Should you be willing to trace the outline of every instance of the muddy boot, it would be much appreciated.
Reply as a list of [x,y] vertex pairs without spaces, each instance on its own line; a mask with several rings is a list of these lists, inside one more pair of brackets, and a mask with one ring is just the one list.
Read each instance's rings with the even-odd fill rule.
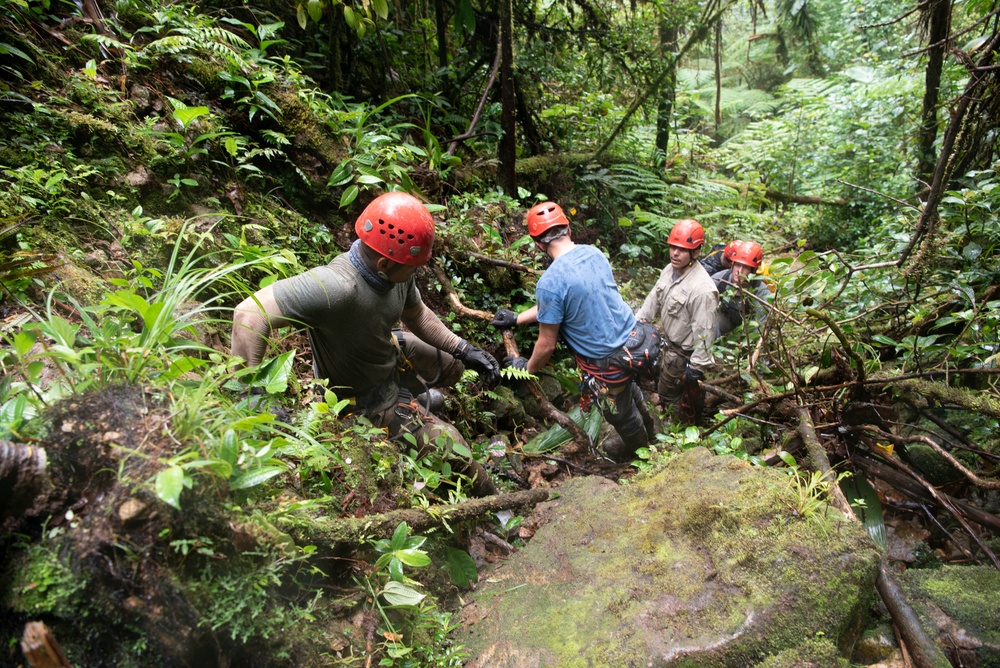
[[439,416],[445,405],[445,397],[443,393],[436,389],[432,388],[418,395],[414,398],[418,405],[428,412]]
[[655,412],[651,412],[644,401],[639,401],[637,405],[640,413],[647,436],[647,444],[652,444],[657,442],[656,435],[664,430]]
[[496,495],[498,491],[487,470],[480,462],[472,461],[453,461],[452,463],[455,470],[469,479],[470,483],[470,495],[474,497],[483,497]]
[[607,457],[615,462],[622,463],[631,461],[634,451],[629,452],[622,438],[617,433],[613,433],[604,440],[600,447],[600,451]]

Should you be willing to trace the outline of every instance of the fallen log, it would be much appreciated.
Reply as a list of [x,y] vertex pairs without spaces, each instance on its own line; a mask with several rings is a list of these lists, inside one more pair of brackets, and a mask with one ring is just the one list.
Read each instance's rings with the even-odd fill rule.
[[[859,452],[855,452],[850,460],[853,465],[862,470],[869,476],[883,480],[891,485],[895,489],[914,499],[921,501],[933,501],[933,497],[924,487],[885,464]],[[945,498],[970,519],[983,527],[987,527],[1000,534],[1000,518],[968,503],[950,496],[938,490],[938,494]]]
[[413,531],[421,531],[434,527],[442,526],[478,517],[490,513],[525,506],[532,506],[548,500],[550,491],[544,487],[512,493],[468,500],[458,504],[403,509],[357,518],[318,517],[311,521],[307,537],[305,530],[300,527],[289,529],[294,538],[312,542],[347,543],[361,544],[373,538],[390,538],[400,522],[406,522]]
[[538,275],[542,273],[534,268],[515,262],[500,259],[479,253],[474,252],[470,252],[469,256],[486,263],[502,267],[516,271]]
[[73,664],[69,662],[61,647],[50,630],[43,622],[33,621],[26,624],[21,641],[21,649],[30,666],[34,668],[71,668]]
[[[876,588],[885,603],[916,668],[951,668],[951,663],[922,627],[916,614],[906,601],[901,589],[888,570],[884,558],[876,582]],[[806,447],[813,466],[823,473],[830,485],[831,503],[854,521],[858,521],[857,517],[839,486],[825,450],[817,437],[811,416],[805,407],[799,406],[794,409],[799,419],[798,432]]]

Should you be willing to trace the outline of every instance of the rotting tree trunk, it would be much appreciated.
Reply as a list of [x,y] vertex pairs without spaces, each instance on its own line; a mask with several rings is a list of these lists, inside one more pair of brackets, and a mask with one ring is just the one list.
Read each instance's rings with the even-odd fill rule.
[[500,65],[501,99],[501,129],[503,134],[499,144],[499,155],[498,182],[506,195],[516,198],[516,175],[515,171],[516,155],[516,99],[513,68],[513,29],[512,0],[499,0],[499,10],[501,53]]
[[591,159],[596,159],[608,149],[634,114],[645,102],[651,94],[660,90],[666,80],[676,69],[677,64],[680,60],[693,46],[707,35],[708,31],[727,9],[733,4],[735,0],[711,0],[703,10],[699,22],[689,35],[689,37],[674,59],[667,63],[660,75],[636,98],[627,110],[619,123],[611,134],[593,155]]
[[722,52],[722,23],[721,18],[716,22],[714,29],[714,50],[713,54],[714,64],[715,95],[714,116],[714,128],[715,140],[718,141],[719,132],[719,128],[722,122],[721,104],[722,82],[721,68]]
[[660,56],[668,65],[668,74],[660,86],[655,145],[659,151],[668,152],[674,98],[676,89],[676,67],[670,62],[674,57],[673,52],[677,44],[677,27],[672,25],[667,18],[662,17],[659,24]]
[[[463,521],[503,510],[535,505],[548,500],[550,492],[546,487],[512,493],[468,500],[459,504],[432,506],[426,509],[410,508],[357,518],[336,518],[326,517],[314,519],[308,530],[308,538],[304,535],[298,537],[314,542],[323,541],[334,543],[363,543],[372,538],[385,538],[391,536],[400,522],[406,522],[413,531],[422,531],[430,528]],[[291,533],[306,533],[302,528],[294,528]]]
[[925,14],[928,26],[928,61],[925,71],[925,89],[922,102],[921,121],[917,150],[918,154],[917,178],[919,183],[928,184],[932,177],[936,161],[933,147],[937,134],[938,101],[944,57],[948,49],[948,37],[950,30],[951,0],[931,0]]
[[[876,587],[903,639],[912,659],[915,668],[951,668],[951,663],[922,627],[916,614],[906,601],[901,589],[888,570],[884,558],[876,582]],[[799,419],[798,432],[804,443],[814,468],[822,472],[830,486],[831,503],[854,521],[858,519],[839,486],[825,450],[817,437],[812,419],[806,407],[798,406],[795,411]]]
[[19,517],[34,504],[37,497],[45,489],[47,482],[46,474],[47,458],[45,449],[25,444],[18,444],[7,441],[0,441],[0,524],[6,519]]
[[69,662],[61,647],[49,629],[43,622],[33,621],[26,624],[21,641],[21,649],[29,665],[33,668],[71,668],[73,664]]

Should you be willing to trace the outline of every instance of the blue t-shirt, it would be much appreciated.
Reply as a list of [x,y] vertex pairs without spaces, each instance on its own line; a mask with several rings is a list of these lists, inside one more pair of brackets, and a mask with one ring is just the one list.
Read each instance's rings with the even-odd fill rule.
[[609,262],[597,248],[589,245],[578,245],[556,259],[537,282],[536,295],[539,323],[558,325],[565,340],[575,353],[590,359],[604,359],[622,347],[636,323],[633,312],[620,296]]

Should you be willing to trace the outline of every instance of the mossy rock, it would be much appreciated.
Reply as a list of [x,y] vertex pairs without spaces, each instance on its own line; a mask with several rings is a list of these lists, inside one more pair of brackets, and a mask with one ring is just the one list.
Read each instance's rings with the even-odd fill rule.
[[742,460],[698,448],[674,457],[664,470],[621,487],[603,478],[578,477],[559,489],[560,497],[535,509],[539,529],[527,547],[479,578],[485,583],[463,614],[460,639],[472,653],[470,668],[673,666],[751,666],[821,635],[836,647],[840,656],[850,656],[872,599],[880,555],[863,528],[828,507],[806,519],[793,514],[794,501],[787,476],[777,470],[754,468]]
[[756,668],[846,668],[850,667],[850,662],[839,655],[837,647],[823,637],[809,640],[798,646],[790,648],[769,657],[759,664]]
[[936,569],[910,569],[901,574],[898,579],[923,626],[953,664],[974,668],[1000,668],[1000,572],[990,565],[968,566],[948,566]]

